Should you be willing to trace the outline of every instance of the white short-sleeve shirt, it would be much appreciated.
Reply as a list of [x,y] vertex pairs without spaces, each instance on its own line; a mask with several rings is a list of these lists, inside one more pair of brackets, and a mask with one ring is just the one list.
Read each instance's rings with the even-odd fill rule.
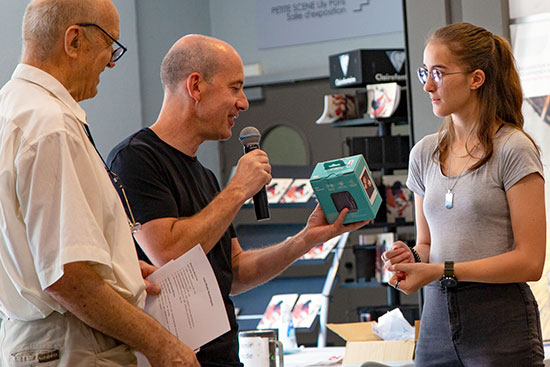
[[14,72],[12,78],[0,91],[0,316],[23,320],[33,320],[43,318],[55,311],[62,313],[66,310],[43,290],[62,278],[64,264],[81,261],[88,262],[103,279],[132,304],[142,308],[145,298],[145,286],[140,271],[136,253],[124,209],[100,158],[85,133],[86,114],[60,82],[48,73],[28,65],[19,64]]

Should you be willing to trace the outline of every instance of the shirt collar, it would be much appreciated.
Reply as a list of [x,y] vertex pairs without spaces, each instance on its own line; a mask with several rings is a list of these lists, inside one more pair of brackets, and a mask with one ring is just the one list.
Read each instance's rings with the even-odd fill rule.
[[18,79],[25,80],[40,86],[48,91],[65,104],[71,111],[82,123],[87,124],[86,119],[86,113],[82,108],[70,94],[68,90],[54,77],[50,74],[38,68],[25,64],[19,63],[12,75],[12,79]]

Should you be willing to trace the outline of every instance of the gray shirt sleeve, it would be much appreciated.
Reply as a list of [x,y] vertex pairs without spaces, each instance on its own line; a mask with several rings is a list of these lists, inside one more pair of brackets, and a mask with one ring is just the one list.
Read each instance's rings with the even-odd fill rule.
[[509,135],[507,140],[504,143],[501,151],[496,154],[501,154],[500,161],[500,168],[504,191],[506,191],[516,184],[518,181],[532,173],[539,173],[544,179],[542,165],[539,152],[533,142],[523,133],[519,131],[515,131]]
[[410,153],[408,177],[406,184],[409,189],[424,198],[426,188],[424,177],[426,170],[426,166],[430,164],[430,161],[437,142],[437,134],[431,134],[420,140],[412,149]]

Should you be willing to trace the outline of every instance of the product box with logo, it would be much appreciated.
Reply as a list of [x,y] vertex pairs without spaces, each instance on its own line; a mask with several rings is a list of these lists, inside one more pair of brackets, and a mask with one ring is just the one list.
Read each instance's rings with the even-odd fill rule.
[[419,322],[415,323],[415,340],[410,339],[404,340],[383,340],[374,333],[372,326],[376,322],[366,322],[335,324],[327,324],[327,327],[346,340],[346,347],[342,365],[345,366],[358,366],[367,361],[378,362],[401,361],[413,361],[416,342],[418,336]]
[[330,80],[330,88],[337,88],[363,87],[369,84],[396,82],[401,85],[405,85],[406,82],[405,53],[403,49],[358,49],[329,56]]
[[318,163],[315,168],[310,178],[311,185],[322,208],[329,223],[333,223],[344,208],[348,208],[349,210],[344,223],[351,223],[375,218],[382,201],[382,199],[378,191],[366,162],[362,155],[355,155],[334,160]]

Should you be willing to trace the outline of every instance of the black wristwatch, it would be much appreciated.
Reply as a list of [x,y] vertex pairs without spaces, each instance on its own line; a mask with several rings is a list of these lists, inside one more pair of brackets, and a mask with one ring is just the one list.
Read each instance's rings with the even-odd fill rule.
[[457,280],[454,274],[454,262],[452,261],[445,261],[444,266],[444,274],[440,281],[441,286],[445,288],[454,287],[457,285]]

